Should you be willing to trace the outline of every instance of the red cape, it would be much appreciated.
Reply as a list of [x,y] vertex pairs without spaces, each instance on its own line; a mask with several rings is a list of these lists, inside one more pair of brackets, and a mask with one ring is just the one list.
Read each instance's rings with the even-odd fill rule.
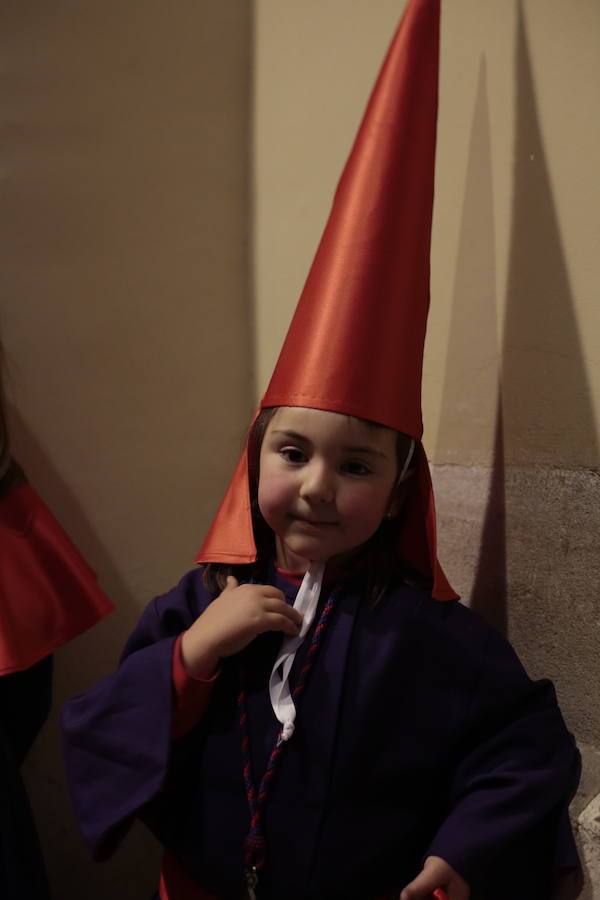
[[80,634],[113,610],[113,606],[98,585],[96,577],[63,530],[29,484],[21,484],[0,500],[0,675],[25,669],[51,653],[59,646]]

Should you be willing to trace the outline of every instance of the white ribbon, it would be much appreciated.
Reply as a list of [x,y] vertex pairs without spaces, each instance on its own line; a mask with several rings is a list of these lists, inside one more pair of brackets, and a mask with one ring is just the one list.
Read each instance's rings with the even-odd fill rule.
[[303,616],[303,620],[300,632],[296,637],[288,637],[283,642],[278,656],[273,666],[269,682],[269,691],[272,708],[276,717],[283,727],[281,740],[286,741],[293,735],[296,710],[289,687],[289,676],[297,650],[301,645],[313,620],[321,590],[325,567],[323,563],[311,563],[302,581],[293,605]]
[[410,464],[411,463],[416,444],[415,445],[415,440],[411,437],[411,444],[408,452],[401,472],[397,483],[399,484],[404,480]]

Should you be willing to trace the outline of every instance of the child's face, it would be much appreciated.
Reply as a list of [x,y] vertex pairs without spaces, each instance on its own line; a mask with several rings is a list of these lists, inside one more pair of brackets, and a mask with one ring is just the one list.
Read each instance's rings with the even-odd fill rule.
[[332,412],[296,407],[281,407],[274,414],[268,425],[261,448],[258,500],[262,515],[276,535],[277,561],[281,567],[295,571],[305,571],[310,561],[325,561],[354,551],[372,536],[387,513],[395,513],[393,497],[397,475],[396,436],[392,430],[372,427],[360,419]]

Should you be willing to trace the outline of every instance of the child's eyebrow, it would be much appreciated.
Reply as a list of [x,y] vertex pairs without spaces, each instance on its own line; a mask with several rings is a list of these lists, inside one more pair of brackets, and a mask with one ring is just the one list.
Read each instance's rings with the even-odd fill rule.
[[367,447],[359,446],[347,446],[343,448],[344,452],[357,454],[364,455],[369,455],[376,456],[387,459],[389,455],[372,447],[366,446]]
[[[344,453],[375,456],[387,459],[389,455],[371,446],[345,446],[341,448]],[[311,440],[306,436],[291,430],[274,429],[271,433],[312,446]]]
[[289,430],[276,430],[274,429],[271,433],[274,435],[278,435],[283,436],[292,440],[300,441],[306,443],[310,444],[311,442],[309,438],[297,432]]

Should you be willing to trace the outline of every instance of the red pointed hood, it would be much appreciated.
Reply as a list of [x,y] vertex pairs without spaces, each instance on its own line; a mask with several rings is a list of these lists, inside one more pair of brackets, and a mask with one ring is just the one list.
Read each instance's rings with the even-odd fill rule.
[[[438,77],[440,0],[410,0],[379,74],[349,158],[337,188],[330,216],[261,407],[302,406],[349,414],[388,426],[420,440],[422,434],[421,387],[423,351],[429,300],[429,263],[434,181]],[[438,600],[455,597],[437,561],[433,492],[426,458],[420,443],[415,457],[416,477],[412,478],[406,502],[399,552],[409,563],[433,581],[433,594]],[[196,561],[230,563],[251,562],[257,557],[251,525],[247,460],[245,452]]]

